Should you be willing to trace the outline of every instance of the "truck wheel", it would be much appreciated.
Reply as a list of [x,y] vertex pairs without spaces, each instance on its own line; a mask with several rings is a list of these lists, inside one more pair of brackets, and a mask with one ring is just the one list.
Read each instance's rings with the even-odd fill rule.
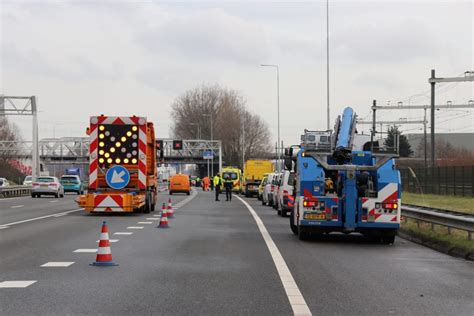
[[289,219],[291,231],[296,235],[298,235],[298,228],[294,223],[294,210],[291,210],[291,214]]
[[171,191],[169,191],[169,195],[173,195],[173,192]]
[[393,244],[395,239],[395,236],[382,236],[380,242],[383,244]]
[[189,191],[185,194],[190,195],[190,192]]
[[150,213],[151,211],[152,197],[150,191],[147,191],[146,194],[145,205],[142,210],[143,213]]
[[299,225],[298,227],[298,236],[299,240],[303,241],[308,239],[309,234],[307,232],[303,231],[301,227]]

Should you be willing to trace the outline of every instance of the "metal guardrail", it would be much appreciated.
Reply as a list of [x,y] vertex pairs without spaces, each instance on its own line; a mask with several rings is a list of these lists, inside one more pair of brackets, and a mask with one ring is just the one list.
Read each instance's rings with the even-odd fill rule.
[[9,187],[4,187],[0,188],[0,198],[4,198],[15,197],[30,195],[31,193],[31,186],[7,186]]
[[468,214],[464,214],[455,212],[447,213],[441,210],[437,211],[434,209],[426,209],[420,208],[413,206],[402,206],[402,216],[420,221],[438,225],[465,231],[468,232],[468,240],[472,240],[472,234],[474,231],[474,216]]

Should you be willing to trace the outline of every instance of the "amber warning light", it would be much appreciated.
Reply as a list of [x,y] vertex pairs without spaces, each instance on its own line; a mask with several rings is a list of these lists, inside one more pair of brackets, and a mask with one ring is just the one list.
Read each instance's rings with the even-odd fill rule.
[[102,167],[108,167],[113,164],[129,164],[136,165],[138,162],[138,127],[134,125],[116,125],[104,124],[99,126],[98,136],[99,140],[99,165]]

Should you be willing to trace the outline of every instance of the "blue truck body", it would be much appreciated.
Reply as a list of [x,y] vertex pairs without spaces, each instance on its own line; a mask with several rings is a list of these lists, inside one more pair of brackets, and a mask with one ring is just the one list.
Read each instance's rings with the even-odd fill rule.
[[387,244],[392,242],[400,226],[400,213],[401,191],[400,172],[396,169],[393,154],[383,154],[354,149],[355,129],[355,114],[350,108],[346,108],[336,127],[331,150],[320,151],[313,145],[304,143],[294,159],[296,176],[295,191],[295,202],[290,222],[291,228],[302,240],[313,233],[321,233],[340,232],[345,233],[358,232]]

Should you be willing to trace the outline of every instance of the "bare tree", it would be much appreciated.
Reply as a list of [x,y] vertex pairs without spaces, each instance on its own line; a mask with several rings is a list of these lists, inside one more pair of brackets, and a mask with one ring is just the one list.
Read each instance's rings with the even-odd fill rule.
[[242,148],[244,148],[246,157],[256,157],[263,156],[270,151],[270,135],[267,124],[258,116],[249,112],[246,108],[246,102],[243,96],[237,91],[223,88],[217,85],[207,86],[203,86],[187,91],[177,98],[172,105],[172,118],[173,122],[172,131],[173,137],[188,139],[195,139],[199,137],[206,139],[211,139],[211,128],[213,132],[213,138],[222,141],[225,160],[227,164],[242,167]]

